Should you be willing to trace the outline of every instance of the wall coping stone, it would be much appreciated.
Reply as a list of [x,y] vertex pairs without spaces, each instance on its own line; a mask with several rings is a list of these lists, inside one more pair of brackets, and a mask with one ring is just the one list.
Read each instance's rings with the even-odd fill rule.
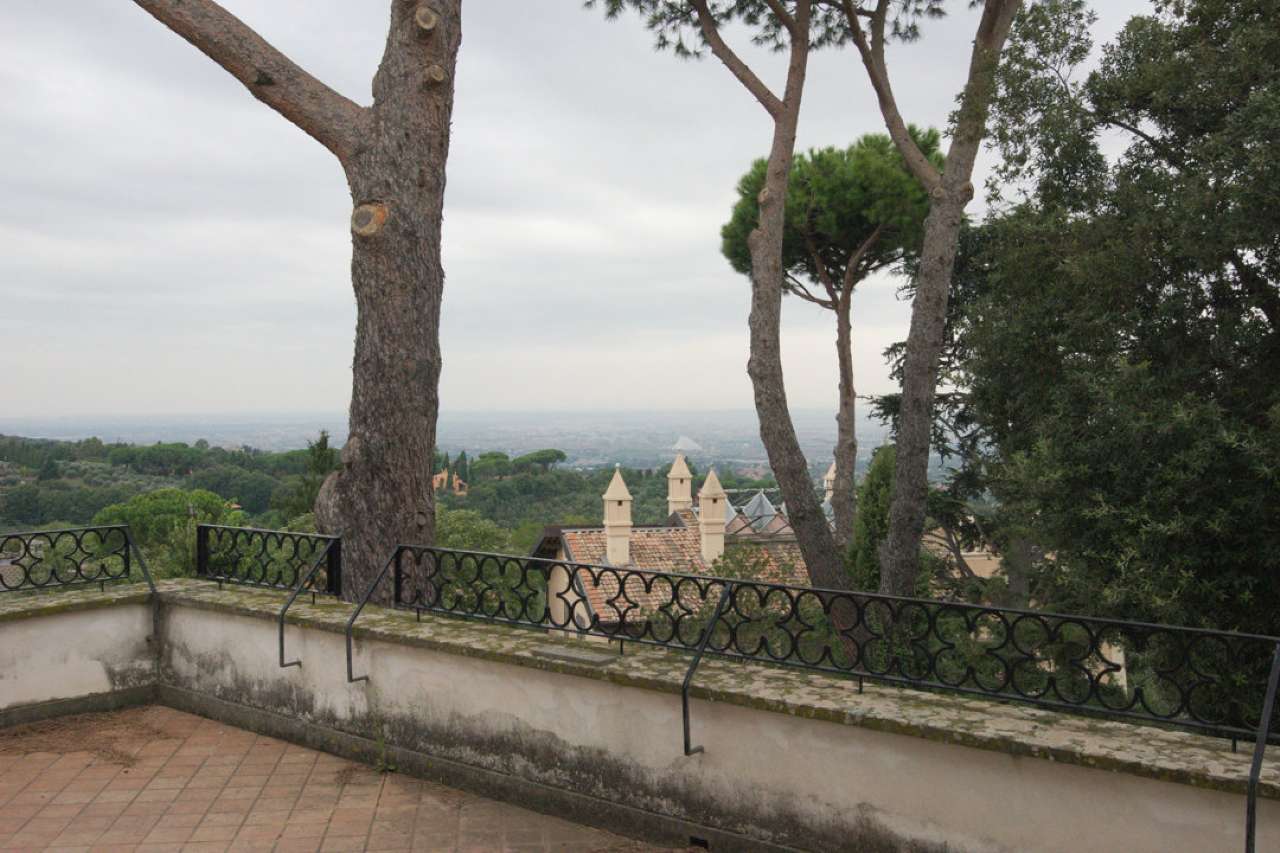
[[[1241,742],[1239,752],[1232,753],[1229,740],[1148,725],[1066,714],[1030,706],[899,687],[867,680],[861,693],[854,679],[757,663],[728,660],[709,655],[703,659],[690,692],[696,698],[947,743],[1235,793],[1246,792],[1253,743]],[[422,613],[420,622],[412,613],[371,605],[363,611],[353,633],[357,640],[376,640],[679,695],[691,654],[628,642],[624,653],[608,664],[574,662],[571,655],[551,657],[546,654],[548,644],[582,651],[583,641],[548,631]],[[207,580],[183,579],[156,582],[160,603],[276,620],[285,598],[283,591],[227,586],[221,589]],[[122,587],[0,601],[0,622],[81,609],[149,601],[146,587]],[[353,605],[333,598],[300,596],[287,614],[288,624],[343,634]],[[1260,796],[1280,800],[1280,760],[1264,762],[1259,788]],[[609,646],[589,642],[588,648],[603,650]]]
[[126,604],[145,604],[151,600],[151,593],[144,582],[108,584],[105,590],[100,590],[96,585],[67,589],[19,591],[0,593],[0,623],[51,615],[59,613],[94,609]]

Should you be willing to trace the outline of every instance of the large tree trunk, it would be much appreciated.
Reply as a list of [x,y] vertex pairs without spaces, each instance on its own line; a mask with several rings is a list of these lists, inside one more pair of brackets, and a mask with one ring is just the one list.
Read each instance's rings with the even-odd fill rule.
[[[315,79],[213,0],[134,0],[141,7],[235,76],[252,94],[327,147],[343,164],[352,196],[352,282],[358,310],[348,440],[341,456],[343,466],[323,483],[315,508],[321,530],[343,534],[344,598],[360,598],[397,543],[432,543],[435,517],[431,479],[441,363],[438,333],[443,284],[440,238],[456,59],[461,37],[461,0],[433,0],[432,4],[391,0],[391,20],[384,55],[373,83],[374,105],[362,108]],[[384,585],[377,597],[385,600],[389,588]]]
[[[385,55],[374,81],[373,128],[366,146],[346,166],[355,213],[352,220],[352,281],[358,309],[348,438],[340,470],[332,476],[330,509],[337,515],[323,518],[324,527],[342,531],[346,598],[361,596],[398,543],[431,544],[434,538],[435,512],[432,478],[441,358],[438,333],[444,278],[441,260],[441,229],[456,57],[461,37],[460,0],[436,3],[434,26],[426,32],[413,4],[394,1]],[[376,600],[385,600],[390,586],[375,591]]]
[[895,480],[887,538],[881,549],[881,592],[909,596],[914,590],[925,518],[929,450],[938,365],[948,299],[964,208],[973,196],[972,171],[983,136],[996,66],[1021,0],[984,0],[950,146],[941,175],[932,167],[911,138],[892,92],[884,54],[888,4],[879,4],[867,32],[850,4],[845,6],[850,28],[876,94],[887,129],[910,169],[930,192],[931,210],[925,222],[921,260],[904,360],[902,402],[898,423]]
[[903,368],[903,386],[896,440],[895,479],[890,511],[888,536],[881,549],[881,592],[910,596],[915,590],[927,500],[929,454],[937,368],[944,337],[945,316],[965,202],[964,197],[935,199],[925,223],[924,241]]
[[841,551],[846,553],[850,546],[856,515],[856,487],[855,480],[857,453],[856,418],[856,394],[854,381],[850,316],[852,287],[846,287],[841,293],[835,308],[837,324],[837,357],[839,376],[837,423],[837,438],[834,450],[835,475],[831,500],[835,542]]
[[752,301],[749,321],[750,345],[748,372],[752,382],[762,441],[786,504],[788,520],[794,530],[813,585],[842,588],[848,585],[825,515],[822,510],[789,413],[780,352],[780,321],[784,276],[782,253],[786,191],[793,158],[797,122],[807,65],[808,45],[804,38],[793,43],[783,110],[775,117],[774,133],[767,166],[765,186],[760,195],[758,226],[747,238],[752,260]]
[[708,47],[767,111],[775,124],[764,186],[759,196],[759,222],[747,239],[752,261],[752,306],[749,320],[750,338],[749,376],[752,381],[762,440],[786,504],[788,515],[813,583],[820,586],[847,586],[827,522],[816,497],[814,487],[789,414],[784,385],[779,343],[781,306],[784,278],[782,250],[785,203],[809,52],[812,4],[807,0],[798,0],[792,13],[781,12],[781,4],[771,4],[781,26],[788,31],[790,43],[788,70],[783,97],[779,99],[723,40],[707,0],[688,0]]

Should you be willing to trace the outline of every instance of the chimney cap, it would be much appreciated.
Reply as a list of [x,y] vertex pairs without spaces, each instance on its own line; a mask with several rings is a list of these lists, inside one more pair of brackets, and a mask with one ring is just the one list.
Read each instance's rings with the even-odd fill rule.
[[723,498],[728,496],[723,488],[713,466],[709,471],[706,479],[699,493],[699,498]]
[[668,474],[668,479],[692,479],[692,474],[687,465],[685,457],[683,453],[677,453]]
[[614,474],[606,491],[602,497],[606,500],[622,500],[631,501],[632,497],[621,475],[620,465],[616,465]]

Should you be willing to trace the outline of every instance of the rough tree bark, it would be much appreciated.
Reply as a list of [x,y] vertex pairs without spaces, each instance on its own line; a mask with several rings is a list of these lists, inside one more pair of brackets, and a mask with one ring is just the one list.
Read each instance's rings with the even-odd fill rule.
[[996,65],[1022,0],[984,0],[959,109],[941,175],[913,142],[896,104],[885,61],[885,31],[891,3],[887,0],[877,0],[874,9],[861,9],[851,0],[840,0],[888,130],[908,166],[931,194],[930,212],[925,222],[922,251],[903,368],[902,402],[898,425],[894,491],[890,511],[889,532],[881,553],[881,592],[910,596],[914,588],[925,517],[932,410],[948,300],[964,209],[975,193],[971,182],[974,163],[983,138]]
[[885,267],[888,262],[871,263],[868,258],[884,234],[884,225],[880,224],[848,259],[839,284],[834,280],[811,239],[809,246],[813,263],[829,299],[818,303],[834,312],[837,324],[838,402],[837,417],[837,439],[833,453],[835,469],[831,500],[832,508],[833,534],[837,548],[845,553],[851,544],[857,509],[855,476],[857,455],[856,420],[856,390],[853,371],[851,315],[851,302],[855,287],[870,274]]
[[831,499],[834,536],[838,547],[843,551],[849,548],[856,519],[855,474],[857,455],[856,418],[856,389],[854,380],[852,350],[851,307],[852,285],[840,291],[836,301],[838,386],[837,437],[833,455],[835,468]]
[[811,1],[799,1],[791,12],[780,3],[769,3],[789,37],[787,76],[782,97],[775,95],[722,39],[706,0],[690,0],[707,46],[768,112],[773,121],[773,135],[767,163],[765,184],[760,194],[758,225],[747,238],[751,257],[752,300],[749,320],[750,342],[748,374],[752,382],[762,441],[787,506],[788,518],[815,586],[847,587],[838,552],[816,494],[790,415],[786,396],[779,343],[781,308],[785,277],[782,261],[785,201],[794,152],[795,139],[810,50]]
[[316,80],[212,0],[133,0],[232,74],[254,95],[327,147],[343,165],[353,202],[351,279],[358,307],[348,440],[341,454],[342,468],[326,480],[316,504],[317,518],[324,530],[343,534],[344,598],[360,596],[397,542],[431,543],[434,535],[435,510],[431,478],[441,364],[438,331],[444,276],[439,249],[456,59],[461,37],[461,0],[391,0],[390,26],[382,60],[373,80],[373,105],[363,108]]

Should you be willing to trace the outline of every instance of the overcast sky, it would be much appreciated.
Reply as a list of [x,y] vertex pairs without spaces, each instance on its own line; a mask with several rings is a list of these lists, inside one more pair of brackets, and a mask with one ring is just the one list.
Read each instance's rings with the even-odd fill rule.
[[[341,170],[329,152],[252,97],[230,76],[126,0],[4,0],[0,13],[0,383],[6,416],[344,411],[349,401],[355,307],[349,280],[349,197]],[[658,52],[635,15],[611,22],[574,0],[466,0],[445,208],[442,406],[451,410],[556,409],[746,409],[753,404],[746,374],[748,285],[720,256],[718,232],[733,203],[735,180],[769,144],[770,126],[762,110],[714,58],[690,63]],[[385,39],[388,0],[225,0],[225,5],[313,74],[362,104]],[[921,42],[892,47],[889,63],[904,114],[916,124],[944,126],[965,67],[976,15],[957,1],[951,18],[929,24]],[[884,127],[855,54],[849,49],[812,58],[798,147],[840,145]],[[834,326],[830,313],[786,299],[783,344],[792,407],[835,407]],[[887,276],[861,285],[854,302],[855,367],[861,393],[889,390],[881,350],[905,334],[910,307],[895,298],[898,283]],[[1141,0],[1106,0],[1096,35],[1103,40],[1148,4]],[[778,87],[783,59],[751,49],[737,32],[736,46]]]

